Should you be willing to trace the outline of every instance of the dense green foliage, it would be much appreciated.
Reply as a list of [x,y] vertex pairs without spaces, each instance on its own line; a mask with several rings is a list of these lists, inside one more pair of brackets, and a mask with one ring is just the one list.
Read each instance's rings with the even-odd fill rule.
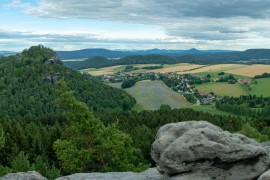
[[137,82],[133,79],[128,79],[124,81],[123,80],[122,86],[121,84],[122,89],[129,88],[135,85],[136,83]]
[[243,95],[239,97],[229,97],[225,96],[221,101],[216,102],[216,108],[223,111],[228,112],[230,112],[237,115],[247,116],[256,118],[257,117],[270,117],[270,97],[265,98],[261,96],[252,95],[248,95],[248,96]]
[[57,105],[64,109],[64,115],[68,121],[68,125],[65,129],[62,138],[58,140],[53,144],[58,158],[62,163],[63,170],[67,173],[83,172],[112,171],[144,170],[147,166],[143,164],[143,159],[140,153],[139,149],[135,149],[132,145],[132,139],[126,134],[118,130],[116,123],[106,126],[99,120],[95,118],[85,103],[79,102],[72,93],[73,92],[68,91],[67,87],[63,80],[56,84],[58,86],[57,92],[60,96],[56,100]]
[[270,77],[270,73],[263,73],[262,75],[258,75],[254,76],[255,79],[266,78]]
[[54,84],[43,81],[46,76],[50,76],[55,77],[58,73],[62,77],[64,77],[70,88],[75,92],[75,96],[81,101],[86,103],[90,107],[94,109],[106,108],[115,109],[121,109],[133,106],[136,100],[126,93],[118,89],[112,88],[93,78],[85,75],[82,75],[63,66],[58,64],[52,65],[44,62],[48,60],[51,57],[55,56],[55,52],[42,46],[35,46],[23,51],[21,55],[8,57],[0,61],[0,110],[0,116],[24,116],[30,114],[36,115],[49,114],[53,114],[59,112],[59,108],[53,107],[53,102],[56,97],[55,93],[53,91]]

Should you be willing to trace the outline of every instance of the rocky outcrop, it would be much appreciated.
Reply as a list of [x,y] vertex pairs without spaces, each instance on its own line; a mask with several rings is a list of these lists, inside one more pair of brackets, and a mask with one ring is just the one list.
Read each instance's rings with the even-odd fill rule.
[[163,176],[155,169],[157,168],[152,168],[140,173],[126,172],[120,172],[102,173],[80,173],[74,174],[69,176],[61,177],[55,180],[87,180],[85,179],[94,180],[163,180]]
[[2,177],[0,177],[1,180],[48,180],[37,172],[35,171],[30,171],[28,172],[22,172],[14,173],[10,173]]
[[53,65],[57,64],[60,64],[61,66],[62,62],[59,56],[55,56],[51,58],[44,63]]
[[194,179],[234,179],[243,180],[257,178],[263,173],[268,170],[270,161],[268,151],[257,142],[242,135],[229,133],[216,126],[204,121],[191,121],[185,122],[168,124],[160,128],[157,134],[155,142],[152,144],[151,155],[154,161],[156,162],[158,170],[163,174],[172,178],[182,179],[185,176],[195,177],[199,173],[200,177]]
[[47,83],[55,83],[59,81],[62,77],[62,74],[61,73],[57,73],[54,75],[48,75],[43,78],[43,81]]
[[259,180],[270,180],[270,170],[267,171],[261,175],[258,179]]

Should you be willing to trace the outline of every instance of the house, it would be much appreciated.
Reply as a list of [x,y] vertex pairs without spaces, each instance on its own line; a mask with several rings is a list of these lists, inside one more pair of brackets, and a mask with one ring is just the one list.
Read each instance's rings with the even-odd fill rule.
[[251,84],[252,80],[252,79],[246,77],[242,79],[240,79],[237,81],[241,84]]

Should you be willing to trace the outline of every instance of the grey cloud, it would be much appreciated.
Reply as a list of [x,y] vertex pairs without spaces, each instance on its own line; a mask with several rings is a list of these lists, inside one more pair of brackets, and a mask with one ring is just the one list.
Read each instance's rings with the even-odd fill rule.
[[[38,6],[31,6],[21,3],[21,4],[29,14],[33,14],[44,17],[73,18],[91,18],[127,21],[135,21],[138,23],[145,20],[150,20],[167,17],[168,18],[183,18],[187,17],[192,18],[204,17],[211,18],[244,17],[257,18],[268,18],[270,15],[270,1],[264,0],[186,0],[171,0],[169,1],[159,0],[85,0],[41,0]],[[20,3],[14,3],[17,5]]]

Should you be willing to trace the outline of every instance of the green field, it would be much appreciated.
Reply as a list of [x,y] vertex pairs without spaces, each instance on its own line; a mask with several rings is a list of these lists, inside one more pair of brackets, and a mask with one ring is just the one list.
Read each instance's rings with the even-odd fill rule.
[[173,108],[178,108],[190,105],[190,103],[186,101],[184,97],[181,95],[173,91],[169,88],[161,81],[154,81],[147,80],[143,81],[140,81],[136,83],[133,87],[126,89],[124,89],[136,99],[138,105],[135,108],[135,110],[142,110],[140,109],[149,110],[154,110],[159,109],[162,104],[166,104],[171,106]]
[[[193,75],[206,76],[209,74],[211,75],[211,79],[219,78],[228,76],[231,74],[224,72],[226,74],[222,75],[219,75],[217,74],[221,72],[200,72],[202,73],[197,73]],[[232,74],[236,79],[240,79],[246,77],[244,76],[234,74]]]
[[252,84],[251,87],[252,91],[251,89],[251,94],[254,94],[258,96],[263,95],[265,97],[266,97],[270,96],[270,78],[265,78],[261,79],[256,79],[257,83],[258,84]]
[[214,83],[213,82],[209,83],[206,83],[194,86],[197,88],[199,92],[210,93],[210,92],[214,92],[215,95],[224,96],[232,96],[237,97],[241,95],[248,95],[249,93],[246,87],[243,85],[237,84],[239,83],[234,84],[222,83],[218,82]]

